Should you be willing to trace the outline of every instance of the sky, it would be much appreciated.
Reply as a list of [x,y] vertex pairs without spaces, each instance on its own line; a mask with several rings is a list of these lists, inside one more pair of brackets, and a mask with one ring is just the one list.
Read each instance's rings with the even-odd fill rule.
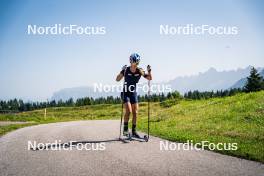
[[[144,70],[148,64],[152,66],[154,81],[159,82],[169,81],[178,76],[192,75],[203,72],[213,67],[220,71],[246,67],[250,65],[258,67],[264,67],[264,52],[263,48],[264,42],[263,30],[264,26],[264,2],[260,0],[218,0],[213,1],[207,0],[162,0],[121,0],[75,0],[27,0],[23,1],[17,0],[0,0],[0,99],[19,98],[34,100],[44,100],[52,96],[54,92],[64,88],[87,86],[97,83],[114,84],[116,75],[120,72],[123,65],[129,64],[129,55],[134,52],[139,53],[141,57],[140,65]],[[106,35],[27,35],[28,25],[49,26],[54,26],[54,24],[88,26],[105,26]],[[218,26],[236,26],[238,30],[238,35],[160,35],[160,25],[183,26],[187,24]]]

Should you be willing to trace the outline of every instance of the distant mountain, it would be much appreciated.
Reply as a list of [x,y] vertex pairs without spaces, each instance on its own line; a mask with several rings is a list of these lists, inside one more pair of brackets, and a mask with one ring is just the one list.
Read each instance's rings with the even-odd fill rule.
[[[214,68],[210,68],[205,72],[190,76],[177,77],[174,79],[164,83],[171,85],[172,90],[177,90],[182,94],[188,91],[193,90],[206,91],[219,90],[223,90],[231,88],[240,87],[245,84],[246,78],[249,74],[252,67],[249,66],[243,69],[240,68],[236,70],[222,71],[218,71]],[[75,101],[77,98],[88,97],[92,97],[94,98],[110,96],[118,96],[121,94],[118,92],[109,93],[99,92],[94,92],[93,87],[91,86],[84,86],[82,87],[66,88],[58,91],[54,93],[51,99],[54,100],[67,100],[72,97]],[[257,70],[263,70],[261,75],[264,75],[264,71],[263,68],[257,68]],[[139,92],[140,95],[145,93]]]
[[[113,92],[109,91],[110,92],[99,91],[98,92],[99,88],[95,91],[93,86],[80,86],[82,87],[78,87],[68,88],[62,89],[52,94],[51,100],[57,100],[55,101],[62,100],[64,101],[69,99],[72,98],[75,100],[76,100],[79,98],[90,97],[95,98],[111,96],[117,97],[115,96],[120,96],[120,91],[114,88],[113,90],[114,90]],[[147,93],[142,92],[144,91],[139,91],[138,93],[139,95],[143,95]],[[121,88],[122,90],[122,85]],[[143,85],[145,85],[144,83]]]
[[[229,88],[243,88],[245,86],[247,82],[247,78],[246,77],[239,80],[233,85]],[[258,68],[258,73],[259,71],[261,76],[264,78],[264,69],[262,69],[261,73],[260,71],[261,69],[262,68]],[[249,77],[249,74],[248,75]]]
[[91,97],[96,98],[108,96],[116,96],[119,94],[115,93],[109,93],[99,92],[94,91],[94,88],[91,86],[81,86],[83,87],[78,87],[68,88],[62,89],[52,94],[54,95],[51,98],[51,100],[57,100],[55,101],[62,100],[64,101],[69,99],[72,98],[75,100],[79,98],[87,97]]
[[[210,68],[210,69],[203,73],[199,73],[198,75],[179,77],[176,78],[168,82],[171,86],[173,90],[177,90],[182,94],[188,91],[193,90],[206,91],[210,91],[214,90],[214,91],[223,89],[222,90],[230,88],[235,83],[242,78],[246,77],[250,74],[251,66],[249,66],[243,69],[240,68],[236,70],[222,71],[218,71],[214,68]],[[262,68],[257,68],[260,69],[264,69]]]

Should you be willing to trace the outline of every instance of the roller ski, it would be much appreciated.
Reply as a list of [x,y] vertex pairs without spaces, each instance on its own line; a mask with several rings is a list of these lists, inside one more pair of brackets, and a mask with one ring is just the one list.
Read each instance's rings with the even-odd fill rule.
[[145,135],[142,137],[135,131],[136,132],[131,132],[133,133],[129,134],[130,138],[130,141],[135,140],[142,142],[148,142],[148,137],[149,136]]

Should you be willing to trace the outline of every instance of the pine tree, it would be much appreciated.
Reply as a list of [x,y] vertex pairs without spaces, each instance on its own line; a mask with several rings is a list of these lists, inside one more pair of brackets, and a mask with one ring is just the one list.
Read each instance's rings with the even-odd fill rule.
[[248,92],[253,92],[258,91],[262,89],[263,82],[263,78],[261,76],[254,67],[253,67],[250,72],[250,76],[248,77],[247,78],[247,83],[244,88],[245,91]]

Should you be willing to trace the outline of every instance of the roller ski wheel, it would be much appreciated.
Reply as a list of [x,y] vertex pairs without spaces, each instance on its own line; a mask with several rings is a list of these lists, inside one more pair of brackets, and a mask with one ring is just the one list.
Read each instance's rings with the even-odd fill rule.
[[147,135],[143,135],[145,136],[143,137],[146,142],[148,142],[148,136]]

